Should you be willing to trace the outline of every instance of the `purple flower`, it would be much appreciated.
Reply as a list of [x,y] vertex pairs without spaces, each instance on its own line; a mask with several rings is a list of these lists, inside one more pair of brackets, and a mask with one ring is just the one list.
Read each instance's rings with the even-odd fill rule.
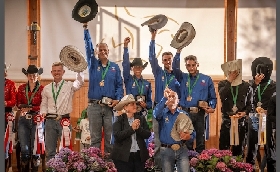
[[195,167],[197,164],[199,160],[197,158],[193,157],[190,161],[190,165],[193,167]]

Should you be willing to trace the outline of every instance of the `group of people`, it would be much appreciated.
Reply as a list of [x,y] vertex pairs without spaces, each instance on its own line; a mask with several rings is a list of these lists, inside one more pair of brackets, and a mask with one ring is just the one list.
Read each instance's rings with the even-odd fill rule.
[[[130,63],[128,46],[130,42],[130,37],[124,38],[123,63],[123,78],[119,66],[108,59],[109,51],[108,45],[103,42],[93,45],[86,22],[84,25],[84,37],[89,76],[88,105],[86,109],[87,120],[90,136],[82,139],[87,140],[87,145],[83,145],[101,148],[102,130],[104,131],[104,151],[109,154],[119,172],[143,172],[145,163],[149,156],[145,140],[149,138],[151,133],[146,120],[146,116],[149,110],[153,109],[153,127],[155,147],[155,171],[172,172],[176,163],[178,172],[189,171],[188,150],[195,150],[200,154],[205,148],[205,130],[206,116],[215,112],[217,100],[214,84],[210,76],[203,74],[198,71],[199,64],[196,56],[190,55],[183,59],[188,73],[183,73],[180,69],[180,55],[182,48],[177,49],[175,56],[170,52],[163,52],[162,57],[163,69],[159,64],[155,51],[155,39],[158,31],[151,30],[151,39],[149,47],[149,60],[155,80],[155,97],[152,101],[152,84],[142,76],[142,72],[149,63],[143,63],[142,58],[136,58]],[[21,171],[28,171],[31,166],[32,171],[38,171],[41,155],[45,153],[47,161],[54,157],[57,152],[57,144],[60,140],[60,147],[72,147],[71,140],[70,114],[72,110],[72,101],[74,92],[80,89],[84,82],[84,76],[82,72],[78,72],[74,82],[64,80],[63,75],[65,71],[61,62],[55,62],[52,66],[53,81],[44,87],[38,80],[38,76],[43,73],[43,69],[30,64],[27,70],[23,69],[23,73],[27,76],[28,82],[19,86],[17,92],[14,82],[6,78],[7,74],[7,68],[5,68],[5,99],[6,131],[4,140],[6,151],[5,157],[7,166],[8,156],[12,148],[12,144],[9,133],[14,129],[14,125],[18,126],[19,142],[21,150]],[[232,66],[223,70],[228,78],[219,82],[218,89],[222,105],[221,109],[222,117],[219,144],[219,149],[231,149],[234,156],[241,155],[246,156],[246,161],[254,165],[255,157],[261,165],[259,150],[260,140],[259,132],[262,128],[260,123],[266,115],[266,126],[265,157],[262,162],[267,161],[267,169],[275,170],[275,121],[276,83],[270,79],[273,64],[269,58],[259,57],[252,62],[252,72],[253,80],[248,82],[242,81],[237,83],[238,77],[242,76],[241,71],[241,66],[236,65],[238,61],[231,61]],[[177,135],[176,140],[173,131],[178,116],[182,115],[190,119],[193,130],[176,131]],[[15,124],[13,110],[14,105],[20,109],[20,117]],[[247,155],[244,155],[244,145],[247,145]],[[114,110],[121,112],[116,116]],[[133,75],[129,74],[132,69]],[[124,87],[126,95],[124,97]]]

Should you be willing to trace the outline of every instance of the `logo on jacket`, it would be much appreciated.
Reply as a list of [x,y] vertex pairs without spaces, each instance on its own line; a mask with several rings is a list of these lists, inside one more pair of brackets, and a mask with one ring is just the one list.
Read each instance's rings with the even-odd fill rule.
[[100,71],[100,66],[98,66],[97,70]]

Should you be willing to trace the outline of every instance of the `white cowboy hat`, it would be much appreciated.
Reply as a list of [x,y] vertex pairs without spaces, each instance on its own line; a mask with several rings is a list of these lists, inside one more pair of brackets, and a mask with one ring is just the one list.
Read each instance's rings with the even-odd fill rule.
[[180,136],[180,132],[187,132],[187,131],[191,134],[193,132],[194,128],[191,120],[188,116],[187,114],[181,113],[177,116],[177,118],[175,122],[171,131],[171,136],[175,141],[179,141],[181,140]]
[[225,63],[221,65],[222,70],[224,71],[224,75],[227,77],[229,76],[229,72],[238,70],[239,74],[236,78],[231,84],[231,86],[236,86],[242,83],[242,59],[238,59],[236,60],[230,61]]
[[179,29],[173,38],[173,40],[171,42],[170,46],[176,49],[182,48],[189,45],[192,41],[194,38],[196,34],[196,32],[194,28],[191,23],[185,22],[184,22]]
[[164,15],[161,14],[157,15],[153,17],[141,24],[142,28],[145,25],[149,25],[147,26],[151,29],[149,30],[152,31],[160,29],[164,27],[167,23],[168,19],[165,15]]
[[84,56],[80,50],[74,46],[70,45],[68,45],[63,48],[60,53],[60,59],[63,64],[70,70],[76,72],[81,72],[85,70],[86,70],[87,66],[87,62],[85,60]]
[[123,110],[123,107],[128,104],[131,103],[136,102],[137,104],[138,100],[137,102],[132,94],[128,94],[130,95],[125,95],[121,100],[115,107],[115,110],[118,111],[119,111]]

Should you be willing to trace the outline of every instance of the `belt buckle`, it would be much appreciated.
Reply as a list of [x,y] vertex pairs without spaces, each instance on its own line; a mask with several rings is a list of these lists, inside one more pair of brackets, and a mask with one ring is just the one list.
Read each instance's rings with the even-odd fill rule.
[[32,115],[28,114],[26,114],[25,117],[27,119],[32,119]]
[[54,119],[56,120],[60,120],[62,118],[61,115],[59,115]]
[[180,145],[178,144],[172,144],[171,149],[174,149],[172,150],[177,151],[179,148],[180,150]]
[[190,113],[198,113],[198,108],[196,107],[190,107]]

